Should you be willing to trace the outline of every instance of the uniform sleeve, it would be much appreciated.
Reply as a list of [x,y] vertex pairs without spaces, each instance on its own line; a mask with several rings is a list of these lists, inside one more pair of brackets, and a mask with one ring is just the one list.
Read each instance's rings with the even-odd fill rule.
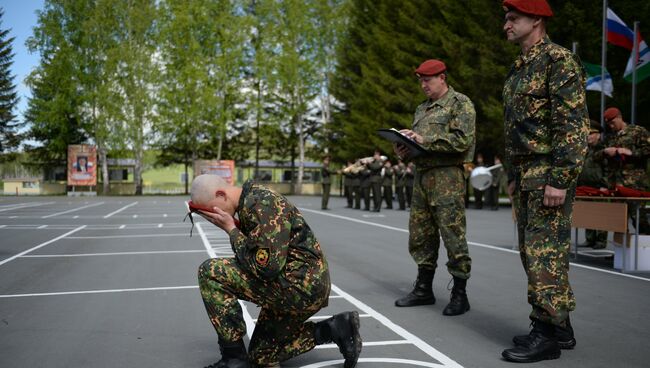
[[551,128],[553,140],[552,153],[552,166],[546,182],[553,187],[560,189],[566,189],[576,181],[581,169],[587,149],[588,122],[589,123],[586,106],[585,80],[581,65],[572,57],[567,55],[553,63],[551,67],[551,74],[549,80],[549,89],[551,100]]
[[238,262],[244,269],[260,279],[267,280],[275,279],[285,267],[291,236],[291,225],[285,204],[277,197],[270,196],[259,200],[249,208],[250,214],[249,222],[254,226],[247,236],[236,227],[229,234],[232,247]]
[[650,135],[648,131],[644,128],[638,127],[637,131],[634,138],[635,143],[632,150],[632,158],[645,158],[650,156]]
[[424,141],[423,146],[433,152],[461,153],[469,150],[474,141],[476,113],[472,102],[468,100],[458,100],[451,117],[448,123],[448,128],[446,132],[442,133],[436,133],[432,135],[423,137]]

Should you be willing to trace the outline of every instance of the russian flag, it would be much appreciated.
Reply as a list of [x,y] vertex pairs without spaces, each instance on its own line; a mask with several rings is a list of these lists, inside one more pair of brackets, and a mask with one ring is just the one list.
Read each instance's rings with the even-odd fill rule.
[[607,8],[607,41],[612,44],[623,47],[629,50],[633,50],[634,32],[609,8]]

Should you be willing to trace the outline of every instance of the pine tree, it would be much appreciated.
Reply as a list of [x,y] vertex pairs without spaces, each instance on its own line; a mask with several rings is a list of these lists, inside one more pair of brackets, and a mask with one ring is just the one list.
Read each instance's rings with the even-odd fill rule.
[[13,57],[12,44],[14,37],[8,37],[10,30],[2,28],[2,19],[4,12],[0,7],[0,154],[7,152],[19,146],[20,142],[20,138],[17,131],[19,124],[16,120],[16,116],[14,110],[18,102],[18,98],[16,90],[16,86],[13,81],[15,77],[12,74],[10,69],[13,63]]

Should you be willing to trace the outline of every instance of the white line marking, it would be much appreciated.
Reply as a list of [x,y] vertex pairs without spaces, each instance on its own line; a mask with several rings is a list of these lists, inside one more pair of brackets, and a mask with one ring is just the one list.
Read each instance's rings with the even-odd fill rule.
[[117,210],[104,216],[103,218],[108,218],[124,210],[137,204],[139,202],[137,201],[136,201]]
[[134,219],[138,217],[138,216],[139,215],[135,214],[132,216]]
[[4,208],[0,209],[0,212],[8,211],[18,209],[33,207],[41,206],[56,203],[54,202],[48,202],[42,203],[36,202],[38,203],[28,203],[9,205],[7,205],[12,207],[7,208]]
[[[333,317],[330,315],[317,315],[319,316],[314,316],[308,319],[311,320],[321,320]],[[373,317],[367,314],[359,314],[360,319],[361,318],[364,318]]]
[[19,294],[4,295],[0,295],[0,298],[13,298],[22,297],[45,296],[75,295],[82,294],[92,294],[115,293],[123,292],[142,291],[164,291],[171,290],[194,289],[198,289],[198,286],[179,286],[177,287],[159,287],[143,288],[121,289],[94,290],[61,292],[43,293]]
[[86,225],[83,225],[79,227],[60,236],[40,244],[34,247],[22,252],[15,255],[2,261],[0,261],[0,266],[11,261],[15,259],[45,246],[61,239],[86,227]]
[[440,352],[416,336],[396,324],[364,303],[343,291],[332,283],[332,288],[337,294],[342,296],[349,302],[362,311],[372,316],[385,326],[406,340],[410,341],[414,345],[427,354],[438,361],[444,364],[445,367],[463,368],[462,366],[450,358]]
[[19,216],[11,216],[8,218],[13,219],[14,219],[18,217]]
[[118,228],[120,229],[124,229],[126,226],[127,225],[122,225]]
[[208,240],[204,232],[200,223],[197,223],[196,226],[198,232],[203,242],[205,248],[210,258],[217,258],[217,257]]
[[165,218],[169,216],[165,213],[166,214],[163,214],[164,219]]
[[[363,342],[363,347],[372,346],[377,346],[400,345],[411,345],[413,342],[406,340],[390,340],[386,341],[381,341]],[[338,346],[335,344],[326,344],[322,345],[317,345],[314,349],[331,349],[335,348],[338,349]]]
[[3,228],[7,226],[8,225],[0,225],[0,228]]
[[191,253],[203,253],[205,250],[179,250],[175,251],[147,251],[125,252],[101,253],[94,253],[72,254],[66,254],[38,255],[25,255],[20,258],[53,258],[76,257],[101,256],[129,255],[159,254],[168,254]]
[[49,225],[42,225],[38,227],[36,228],[38,229],[43,229],[47,227]]
[[163,224],[161,223],[160,224],[159,223],[157,227],[159,228],[162,228],[163,226]]
[[[410,365],[433,368],[441,368],[445,366],[439,364],[420,361],[410,360],[405,359],[383,358],[359,358],[358,361],[360,363],[392,363]],[[316,368],[341,366],[345,361],[341,359],[339,360],[334,360],[326,361],[315,363],[308,365],[300,367],[302,368]]]
[[73,219],[75,219],[79,218],[79,215],[75,215],[74,217],[73,215]]
[[[311,212],[325,216],[327,216],[365,224],[397,231],[408,233],[408,230],[384,225],[366,221],[364,221],[353,218],[325,213],[319,211],[300,208],[301,211]],[[570,266],[595,271],[628,278],[650,282],[650,279],[614,271],[606,270],[594,267],[584,265],[572,262],[570,262]],[[468,241],[468,244],[476,246],[514,254],[519,254],[519,252],[511,249],[498,247],[491,245]]]
[[183,233],[177,233],[175,234],[145,234],[125,235],[103,236],[90,236],[70,237],[67,239],[100,239],[121,238],[135,238],[158,237],[177,237],[186,236],[189,234]]
[[57,213],[56,213],[49,215],[40,217],[43,218],[47,218],[54,217],[59,215],[77,211],[83,209],[87,208],[92,207],[98,206],[104,204],[103,200],[102,202],[92,204],[84,206],[69,210]]

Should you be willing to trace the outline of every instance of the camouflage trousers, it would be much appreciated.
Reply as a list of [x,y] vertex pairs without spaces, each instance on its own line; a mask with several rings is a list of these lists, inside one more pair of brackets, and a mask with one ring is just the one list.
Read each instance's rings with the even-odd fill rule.
[[210,320],[215,329],[220,340],[230,342],[242,339],[246,333],[246,328],[239,299],[257,304],[261,308],[249,346],[249,361],[261,367],[273,366],[283,361],[309,351],[315,347],[314,331],[315,323],[306,320],[327,305],[329,296],[329,276],[325,277],[322,281],[327,283],[327,288],[317,288],[327,291],[318,295],[308,295],[303,291],[291,286],[283,287],[278,281],[264,282],[243,271],[234,259],[219,258],[206,260],[199,268],[198,275],[200,292]]
[[471,264],[466,237],[466,222],[464,202],[464,182],[462,169],[450,168],[441,173],[439,169],[435,169],[421,173],[417,172],[413,193],[412,204],[409,221],[409,252],[419,268],[436,270],[441,236],[448,255],[447,268],[450,274],[459,278],[466,279],[470,278]]
[[568,278],[571,235],[571,219],[575,188],[567,190],[564,206],[548,207],[543,205],[544,189],[522,191],[519,185],[517,185],[514,198],[514,205],[516,214],[520,257],[528,279],[528,301],[532,308],[530,318],[557,325],[562,325],[571,311],[575,310],[575,299]]

